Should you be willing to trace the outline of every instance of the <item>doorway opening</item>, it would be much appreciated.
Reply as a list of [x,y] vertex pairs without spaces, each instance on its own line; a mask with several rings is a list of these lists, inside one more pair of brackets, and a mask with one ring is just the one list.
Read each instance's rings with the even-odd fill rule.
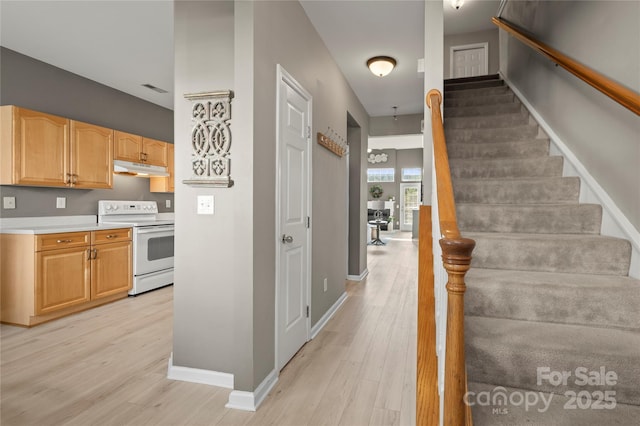
[[347,141],[349,146],[348,161],[348,189],[347,193],[348,199],[348,248],[347,271],[349,279],[358,280],[366,270],[366,247],[361,247],[361,242],[363,239],[363,232],[366,232],[366,215],[363,214],[363,196],[362,192],[363,184],[362,146],[361,139],[362,135],[360,126],[354,118],[347,111]]

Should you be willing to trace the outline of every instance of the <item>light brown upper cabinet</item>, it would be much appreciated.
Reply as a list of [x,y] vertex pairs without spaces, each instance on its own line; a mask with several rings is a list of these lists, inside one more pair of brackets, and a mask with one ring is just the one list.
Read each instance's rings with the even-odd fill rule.
[[114,131],[110,129],[86,123],[71,120],[71,148],[70,167],[73,186],[79,188],[111,188],[113,176],[113,141]]
[[13,106],[1,106],[0,111],[0,167],[0,184],[89,188],[111,188],[113,167],[113,130],[74,121],[69,119]]
[[150,178],[150,192],[174,192],[174,144],[167,144],[167,148],[168,166],[167,171],[170,175],[167,177],[159,177],[155,176]]
[[160,141],[120,131],[115,131],[115,159],[118,160],[128,161],[166,167],[168,166],[167,149],[167,143]]

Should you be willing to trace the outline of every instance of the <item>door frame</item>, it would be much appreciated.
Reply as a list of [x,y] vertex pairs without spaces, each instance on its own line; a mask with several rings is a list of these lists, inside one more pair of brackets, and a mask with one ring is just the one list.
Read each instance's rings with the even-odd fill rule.
[[[279,362],[280,355],[279,350],[279,298],[281,257],[280,252],[282,243],[280,239],[282,234],[281,225],[282,212],[281,207],[281,195],[280,186],[282,181],[281,166],[281,130],[280,126],[281,90],[281,83],[285,83],[296,91],[306,100],[308,109],[307,125],[309,130],[307,137],[308,148],[307,163],[307,215],[311,218],[312,196],[312,161],[313,145],[311,141],[312,117],[312,97],[281,65],[277,63],[276,98],[276,175],[275,190],[276,194],[275,213],[275,302],[275,342],[274,353],[275,369],[278,375],[280,371]],[[307,230],[306,246],[307,254],[306,297],[306,302],[309,307],[309,315],[306,319],[307,333],[306,341],[310,341],[311,329],[311,281],[312,259],[311,253],[312,241],[312,228],[313,220]]]
[[[404,195],[404,188],[409,187],[417,187],[420,195],[421,187],[421,182],[401,182],[400,185],[400,212],[399,231],[408,231],[405,229],[403,229],[404,221],[405,208],[404,201],[405,196]],[[418,201],[418,206],[421,204],[419,199]],[[408,230],[411,231],[411,229]]]
[[450,48],[450,70],[449,77],[454,79],[454,53],[457,51],[474,49],[479,48],[483,48],[484,50],[485,74],[482,75],[489,75],[489,63],[488,52],[489,48],[488,46],[488,42],[483,42],[481,43],[477,43],[464,45],[452,46]]

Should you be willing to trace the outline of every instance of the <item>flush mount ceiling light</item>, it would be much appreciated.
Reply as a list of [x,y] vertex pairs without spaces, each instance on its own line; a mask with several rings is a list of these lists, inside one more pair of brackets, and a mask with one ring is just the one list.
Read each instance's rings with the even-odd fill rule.
[[371,58],[367,61],[367,65],[371,72],[375,75],[379,77],[385,76],[391,72],[394,68],[396,64],[396,59],[386,56],[377,56]]
[[457,10],[458,10],[463,6],[464,2],[464,0],[450,0],[451,7]]

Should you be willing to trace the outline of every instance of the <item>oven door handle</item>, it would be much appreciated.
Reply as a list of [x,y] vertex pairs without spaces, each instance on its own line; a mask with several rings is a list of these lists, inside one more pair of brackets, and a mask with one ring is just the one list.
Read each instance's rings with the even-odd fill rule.
[[174,225],[168,225],[164,226],[159,226],[141,227],[137,228],[135,232],[140,235],[141,234],[159,233],[160,232],[174,231],[175,229]]

